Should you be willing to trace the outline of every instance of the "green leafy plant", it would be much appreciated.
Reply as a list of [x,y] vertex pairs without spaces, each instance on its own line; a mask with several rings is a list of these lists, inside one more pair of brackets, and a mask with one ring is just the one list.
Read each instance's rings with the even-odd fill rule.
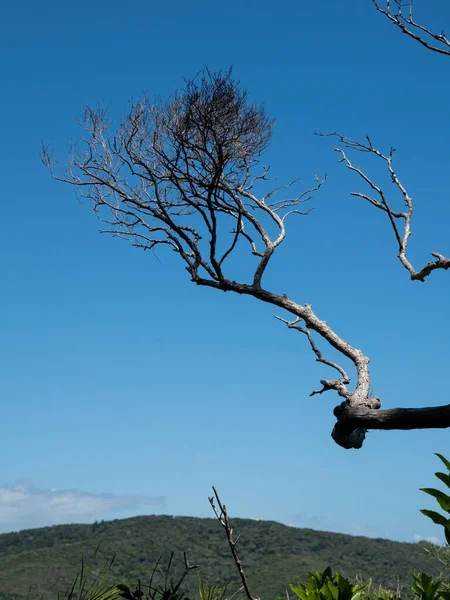
[[361,600],[369,595],[367,594],[368,584],[354,584],[353,586],[347,578],[338,573],[333,574],[331,568],[327,567],[323,572],[310,572],[307,585],[300,583],[296,586],[291,584],[290,588],[300,600]]
[[443,585],[443,581],[440,579],[433,579],[433,577],[425,573],[421,573],[413,576],[413,580],[410,586],[414,593],[415,598],[419,600],[435,600],[440,599]]
[[[150,580],[145,592],[143,591],[140,580],[136,586],[131,586],[124,584],[120,584],[117,586],[120,596],[123,600],[188,600],[187,592],[180,589],[187,575],[190,571],[198,568],[198,565],[190,566],[184,553],[184,557],[185,569],[176,583],[170,576],[171,567],[174,554],[172,551],[167,567],[163,568],[160,566],[161,556],[157,561],[153,569]],[[158,583],[154,579],[158,575],[162,578],[162,582]],[[207,600],[222,600],[222,598],[215,597]],[[136,588],[133,591],[132,587]]]
[[[433,510],[423,509],[420,511],[432,520],[436,524],[443,526],[446,540],[450,546],[450,517]],[[450,516],[450,496],[440,490],[433,488],[421,488],[422,491],[430,495],[436,499],[440,507]],[[440,472],[436,472],[435,475],[439,480],[445,484],[448,489],[450,489],[450,463],[443,455],[436,453],[447,469],[447,473]]]
[[77,574],[72,584],[62,596],[58,593],[58,600],[120,600],[119,587],[111,583],[109,572],[114,561],[114,555],[111,560],[102,568],[99,575],[93,578],[93,571],[96,558],[100,545],[96,549],[89,563],[86,566],[84,555],[82,557],[82,563],[80,571]]
[[400,590],[395,591],[388,589],[384,588],[383,586],[380,586],[369,596],[375,600],[401,600]]
[[228,585],[224,585],[218,584],[208,585],[199,573],[198,580],[198,591],[200,600],[232,600],[230,599],[236,595],[234,593],[231,597],[227,596],[227,591]]

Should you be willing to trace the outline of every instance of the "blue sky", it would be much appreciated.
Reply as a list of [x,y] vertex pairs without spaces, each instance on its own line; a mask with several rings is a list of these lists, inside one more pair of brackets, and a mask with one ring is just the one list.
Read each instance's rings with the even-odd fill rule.
[[[1,300],[0,531],[67,522],[83,522],[145,514],[212,516],[207,499],[211,485],[216,485],[232,516],[277,520],[291,525],[412,541],[421,536],[443,536],[418,510],[433,505],[417,488],[432,485],[439,462],[433,452],[450,455],[448,431],[371,432],[361,451],[344,451],[331,440],[335,395],[308,396],[330,372],[316,362],[304,339],[274,320],[275,309],[252,300],[194,287],[176,256],[160,251],[157,259],[98,233],[99,224],[89,210],[75,199],[74,190],[52,181],[39,159],[41,139],[55,144],[57,156],[64,162],[66,141],[79,134],[74,119],[84,105],[109,105],[111,119],[121,119],[131,99],[143,94],[165,97],[205,65],[215,69],[231,67],[253,100],[263,103],[276,122],[274,139],[264,159],[281,183],[300,176],[304,189],[313,183],[313,170],[330,176],[315,200],[313,214],[291,222],[288,237],[266,277],[265,288],[287,294],[300,303],[311,303],[317,314],[371,358],[373,385],[385,408],[450,403],[447,376],[450,357],[449,274],[437,272],[424,284],[412,283],[396,259],[395,243],[384,216],[348,195],[357,183],[337,162],[332,140],[312,136],[314,131],[338,131],[357,138],[369,134],[381,148],[397,147],[397,168],[417,205],[409,258],[419,267],[436,251],[449,255],[449,149],[447,141],[450,62],[415,45],[375,12],[369,0],[275,2],[226,0],[163,3],[138,0],[127,7],[116,1],[65,3],[49,0],[44,6],[30,1],[9,3],[2,9],[1,42],[3,95],[1,115],[2,139]],[[433,27],[450,29],[450,7],[446,1],[417,2],[417,14]]]

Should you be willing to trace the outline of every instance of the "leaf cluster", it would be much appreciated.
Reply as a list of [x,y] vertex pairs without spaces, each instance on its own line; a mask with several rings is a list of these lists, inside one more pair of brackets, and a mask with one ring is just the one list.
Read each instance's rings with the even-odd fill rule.
[[[430,518],[434,523],[443,527],[446,540],[449,545],[450,543],[450,496],[440,490],[433,488],[421,488],[422,491],[435,498],[441,508],[448,516],[444,515],[433,510],[423,509],[421,511],[424,515]],[[444,483],[447,488],[450,489],[450,462],[442,454],[436,453],[447,469],[447,473],[440,472],[436,472],[435,475],[440,481]]]

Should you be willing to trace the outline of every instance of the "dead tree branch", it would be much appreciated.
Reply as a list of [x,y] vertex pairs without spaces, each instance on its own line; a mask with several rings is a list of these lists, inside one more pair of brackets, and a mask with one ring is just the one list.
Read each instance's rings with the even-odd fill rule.
[[235,540],[233,537],[233,530],[230,523],[226,507],[221,501],[214,485],[213,488],[214,496],[208,498],[212,508],[219,522],[225,530],[227,538],[233,558],[241,580],[244,591],[248,600],[260,600],[258,596],[253,596],[250,591],[247,579],[242,564],[242,562],[237,553],[236,548],[240,536]]
[[[42,159],[54,178],[73,186],[81,198],[88,199],[101,222],[105,224],[103,232],[128,240],[133,245],[144,250],[166,247],[179,255],[192,281],[197,285],[248,296],[275,306],[293,316],[293,321],[280,318],[287,326],[306,336],[317,361],[339,372],[339,379],[321,379],[322,389],[313,391],[312,395],[332,390],[338,393],[349,409],[371,410],[371,420],[363,413],[353,412],[350,422],[345,411],[337,411],[338,422],[332,433],[334,440],[344,448],[361,448],[367,429],[376,428],[385,421],[373,415],[380,406],[380,400],[371,394],[369,359],[363,352],[348,342],[315,314],[309,304],[298,304],[287,297],[264,289],[263,278],[272,257],[285,238],[290,216],[307,214],[310,208],[305,205],[324,182],[315,175],[315,184],[305,191],[281,199],[277,194],[296,185],[296,180],[286,186],[281,185],[264,192],[270,181],[268,167],[259,168],[259,161],[271,138],[273,124],[262,107],[249,103],[246,93],[231,76],[231,71],[214,73],[206,69],[165,102],[153,104],[146,97],[132,104],[130,111],[116,131],[112,131],[105,111],[86,108],[80,121],[84,133],[79,146],[72,147],[68,168],[56,171],[51,148],[43,146]],[[450,267],[450,260],[434,252],[437,260],[416,272],[406,257],[413,203],[392,166],[392,152],[386,156],[373,147],[369,139],[365,145],[338,135],[343,147],[373,154],[385,163],[394,183],[403,195],[405,209],[401,212],[392,209],[383,191],[348,159],[343,149],[339,149],[342,161],[370,187],[370,193],[354,193],[387,214],[399,247],[399,258],[412,277],[421,281],[435,269]],[[325,358],[315,342],[317,337],[336,350],[353,365],[357,379],[350,390],[350,379],[343,367]],[[248,281],[236,282],[229,273],[229,257],[239,251],[251,269]],[[341,419],[347,419],[345,427],[339,427]]]
[[178,597],[177,593],[184,581],[186,577],[190,571],[198,569],[200,565],[190,565],[187,557],[186,552],[183,553],[184,563],[184,570],[181,575],[177,583],[173,587],[171,591],[170,597],[168,600],[174,599]]
[[400,408],[385,410],[374,410],[357,407],[351,407],[345,402],[335,408],[334,413],[338,420],[335,429],[339,437],[344,437],[353,431],[355,426],[362,427],[366,429],[385,430],[402,430],[425,429],[433,428],[438,429],[446,428],[450,427],[450,405],[446,405],[434,407],[414,408]]
[[[437,259],[429,262],[419,270],[415,269],[407,256],[408,241],[411,235],[411,225],[414,209],[413,201],[405,186],[401,181],[394,167],[393,161],[395,149],[391,147],[388,153],[384,154],[373,145],[371,140],[367,135],[365,143],[357,141],[338,133],[317,134],[324,137],[336,137],[340,144],[333,149],[340,155],[340,161],[368,187],[368,192],[352,192],[350,195],[363,199],[376,208],[384,212],[388,218],[398,246],[398,258],[405,269],[409,272],[411,279],[423,282],[434,271],[439,269],[446,270],[450,269],[450,259],[435,251],[430,254]],[[403,210],[394,210],[386,192],[379,186],[359,167],[354,165],[345,151],[347,150],[370,154],[383,162],[392,182],[400,193],[403,203]]]
[[343,397],[348,399],[349,393],[346,385],[350,383],[350,379],[344,369],[337,364],[324,358],[322,354],[319,350],[310,331],[307,327],[302,327],[298,324],[303,320],[298,317],[293,321],[287,321],[287,320],[277,316],[275,318],[286,324],[288,328],[296,330],[304,334],[307,338],[313,351],[316,356],[316,361],[324,364],[336,370],[341,374],[341,378],[336,380],[324,379],[320,381],[323,387],[319,390],[313,390],[310,395],[321,394],[326,391],[333,390]]
[[446,36],[444,31],[437,33],[422,25],[413,19],[413,0],[386,0],[384,4],[386,8],[382,8],[379,0],[372,0],[372,2],[378,12],[382,14],[405,34],[426,48],[438,54],[450,56],[450,41]]

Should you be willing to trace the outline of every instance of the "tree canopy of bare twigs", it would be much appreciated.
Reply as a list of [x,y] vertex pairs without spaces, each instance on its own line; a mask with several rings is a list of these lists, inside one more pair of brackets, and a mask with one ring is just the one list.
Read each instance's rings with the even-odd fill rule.
[[[337,421],[332,433],[334,440],[343,448],[361,448],[368,429],[403,429],[450,427],[450,406],[415,409],[380,410],[380,399],[371,393],[369,358],[335,331],[306,304],[299,304],[285,295],[263,288],[264,275],[272,257],[286,236],[287,226],[294,227],[293,217],[309,213],[307,202],[323,183],[317,176],[309,189],[287,196],[287,191],[295,189],[296,181],[261,192],[270,185],[269,168],[260,166],[260,158],[270,142],[273,125],[262,106],[252,104],[230,71],[214,72],[205,69],[166,101],[153,103],[147,98],[134,102],[119,128],[113,131],[104,110],[85,108],[80,123],[85,132],[80,145],[72,148],[68,168],[58,171],[49,147],[43,146],[42,159],[54,178],[73,185],[81,197],[90,200],[107,233],[126,239],[134,246],[147,250],[164,245],[179,255],[192,281],[198,285],[250,296],[290,313],[293,318],[276,317],[289,327],[305,336],[318,362],[335,371],[337,377],[320,380],[321,386],[310,395],[335,391],[342,401],[334,410]],[[408,261],[407,250],[414,204],[394,167],[393,150],[383,154],[368,138],[362,143],[335,132],[340,160],[368,189],[353,194],[386,214],[398,246],[398,258],[413,280],[424,281],[435,269],[450,269],[450,259],[433,250],[434,260],[417,269]],[[394,208],[386,192],[363,171],[352,163],[348,152],[366,152],[383,163],[403,199],[403,209]],[[406,2],[396,1],[394,11],[388,1],[384,7],[372,0],[375,8],[403,31],[405,27],[420,32],[410,36],[433,33],[415,23],[410,12],[404,13]],[[254,260],[252,275],[247,281],[236,281],[228,269],[230,255],[245,252]],[[327,359],[320,348],[321,342],[332,347],[353,365],[356,375],[354,385],[343,366]],[[433,38],[445,47],[446,37]]]

